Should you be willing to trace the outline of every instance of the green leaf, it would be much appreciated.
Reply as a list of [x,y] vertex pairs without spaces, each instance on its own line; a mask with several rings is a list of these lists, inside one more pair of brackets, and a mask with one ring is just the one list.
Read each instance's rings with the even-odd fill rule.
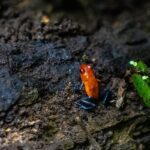
[[133,84],[139,95],[143,100],[144,104],[148,107],[150,107],[150,88],[148,84],[143,80],[141,75],[137,74],[133,74],[131,78],[132,78]]
[[142,61],[141,60],[139,61],[133,61],[133,60],[128,63],[137,69],[137,70],[142,72],[147,73],[149,69],[147,65]]

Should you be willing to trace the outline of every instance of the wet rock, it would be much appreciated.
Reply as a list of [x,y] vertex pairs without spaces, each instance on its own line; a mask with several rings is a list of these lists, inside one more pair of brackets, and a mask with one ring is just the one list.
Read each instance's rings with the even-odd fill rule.
[[[27,87],[30,87],[30,89],[37,89],[39,92],[42,91],[48,90],[50,92],[54,92],[62,89],[66,86],[68,82],[72,82],[73,85],[79,81],[79,63],[73,59],[73,53],[74,49],[73,48],[68,46],[70,42],[65,41],[63,42],[59,41],[55,42],[48,42],[36,41],[34,42],[23,42],[4,44],[0,44],[0,48],[2,55],[3,56],[7,56],[5,60],[6,62],[9,66],[11,72],[13,73],[17,73],[22,81],[26,84]],[[78,47],[78,51],[82,51],[82,43],[84,48],[85,42],[86,41],[84,37],[79,38],[79,37],[76,38],[72,41],[76,41],[77,45],[78,38],[83,40],[79,42],[80,47]],[[26,98],[28,94],[26,92],[26,96],[24,98],[24,102]],[[60,79],[65,78],[65,81]]]
[[65,43],[66,43],[68,49],[70,49],[73,53],[74,54],[80,54],[81,52],[85,52],[84,51],[88,45],[88,38],[85,36],[76,36],[78,37],[74,37],[67,39],[69,38],[65,39]]
[[72,19],[65,19],[67,18],[64,19],[58,23],[51,27],[49,31],[53,32],[58,35],[62,37],[73,35],[76,35],[77,33],[81,33],[82,31],[81,27],[78,23],[71,20]]
[[[33,66],[35,66],[39,64],[40,61],[42,63],[45,59],[46,61],[47,51],[45,49],[44,44],[41,43],[43,42],[34,42],[32,43],[27,44],[25,43],[18,43],[17,46],[18,44],[17,48],[15,43],[15,45],[13,44],[8,44],[4,46],[6,46],[6,50],[8,51],[10,56],[9,57],[9,63],[11,70],[15,72],[22,71]],[[9,48],[11,45],[12,49],[10,52]]]
[[149,51],[148,50],[150,46],[150,40],[148,36],[143,32],[139,29],[130,25],[130,27],[127,23],[124,27],[120,25],[120,31],[117,31],[119,27],[113,28],[102,28],[95,34],[91,37],[91,44],[88,49],[92,51],[88,51],[87,54],[88,56],[92,56],[92,58],[90,57],[91,60],[94,59],[94,63],[102,69],[102,68],[111,73],[118,75],[120,75],[125,72],[127,66],[130,59],[141,59],[147,62],[149,61],[150,57]]
[[59,48],[57,49],[52,49],[48,51],[48,58],[51,62],[55,61],[56,62],[57,60],[57,63],[61,61],[68,60],[72,59],[71,58],[71,54],[69,50],[68,52],[68,50],[64,48],[60,49]]
[[10,75],[9,71],[7,69],[3,68],[1,68],[0,71],[0,86],[1,84],[0,89],[0,111],[5,111],[16,102],[20,96],[22,90],[23,84],[19,79],[18,77],[14,75]]

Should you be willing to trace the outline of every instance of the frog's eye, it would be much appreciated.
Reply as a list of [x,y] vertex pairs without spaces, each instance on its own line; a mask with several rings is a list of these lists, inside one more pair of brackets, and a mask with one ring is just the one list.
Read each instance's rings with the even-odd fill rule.
[[91,69],[91,65],[87,65],[88,69]]
[[83,73],[81,74],[85,73],[85,70],[83,68],[80,68],[80,73]]

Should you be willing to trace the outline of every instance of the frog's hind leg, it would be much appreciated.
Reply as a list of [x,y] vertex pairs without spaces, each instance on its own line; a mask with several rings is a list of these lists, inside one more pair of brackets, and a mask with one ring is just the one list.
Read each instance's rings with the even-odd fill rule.
[[97,106],[95,102],[95,99],[91,97],[86,97],[82,98],[77,102],[76,103],[81,109],[88,110],[92,110],[93,109]]

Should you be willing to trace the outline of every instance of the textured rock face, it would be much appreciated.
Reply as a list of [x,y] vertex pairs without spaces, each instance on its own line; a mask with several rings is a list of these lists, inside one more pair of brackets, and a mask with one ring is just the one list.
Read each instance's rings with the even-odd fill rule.
[[[67,46],[54,43],[45,43],[38,41],[40,42],[32,42],[28,43],[24,42],[20,43],[17,43],[18,45],[12,43],[6,44],[1,44],[0,53],[2,58],[1,63],[0,73],[0,111],[5,111],[19,99],[22,90],[24,84],[24,88],[31,89],[31,91],[35,88],[40,92],[42,91],[55,92],[63,89],[70,81],[74,85],[79,79],[79,62],[73,60],[73,52]],[[26,99],[24,95],[21,95],[21,99]],[[82,45],[81,43],[80,41],[80,45]],[[83,43],[84,46],[84,40]]]
[[17,101],[20,95],[22,90],[23,84],[17,77],[18,76],[12,75],[11,76],[6,68],[1,68],[0,71],[0,111],[5,111]]
[[150,46],[150,40],[149,36],[140,30],[135,27],[131,23],[127,23],[122,26],[118,26],[114,28],[102,28],[91,37],[91,43],[87,51],[87,55],[93,58],[94,58],[95,64],[100,67],[104,67],[102,68],[116,75],[120,75],[125,72],[126,68],[128,65],[129,60],[140,59],[146,62],[149,62],[150,58],[149,48]]

